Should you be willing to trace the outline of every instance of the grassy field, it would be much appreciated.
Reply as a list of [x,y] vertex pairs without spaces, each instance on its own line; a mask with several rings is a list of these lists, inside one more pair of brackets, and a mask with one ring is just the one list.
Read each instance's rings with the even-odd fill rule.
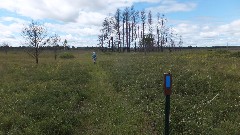
[[165,98],[163,92],[163,73],[171,72],[173,76],[173,93],[171,96],[170,132],[174,135],[185,134],[239,135],[240,131],[240,72],[238,68],[240,67],[240,53],[236,52],[220,51],[186,51],[167,53],[149,53],[145,55],[141,53],[105,53],[97,52],[98,56],[97,64],[94,65],[91,60],[91,52],[85,51],[77,51],[67,52],[74,55],[76,58],[68,59],[60,59],[54,60],[54,54],[50,52],[46,51],[41,54],[38,65],[35,64],[34,60],[25,53],[20,51],[18,52],[11,51],[7,54],[0,52],[0,134],[27,135],[41,134],[52,135],[87,134],[85,135],[100,134],[104,135],[109,134],[115,135],[120,134],[145,134],[149,135],[160,134],[164,134],[164,112]]

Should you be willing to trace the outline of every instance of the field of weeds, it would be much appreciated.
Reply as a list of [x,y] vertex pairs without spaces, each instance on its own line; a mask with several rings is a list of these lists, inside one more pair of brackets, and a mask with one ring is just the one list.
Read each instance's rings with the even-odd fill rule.
[[172,73],[173,77],[173,92],[171,96],[170,134],[216,134],[220,135],[233,134],[231,135],[239,134],[240,124],[240,72],[238,68],[240,65],[240,56],[238,52],[220,51],[195,51],[191,52],[187,51],[156,53],[125,53],[107,53],[97,52],[97,64],[93,64],[91,60],[91,52],[81,51],[72,51],[66,52],[72,55],[71,59],[66,59],[60,57],[55,61],[52,52],[43,52],[40,57],[38,66],[35,64],[33,59],[23,52],[17,52],[11,51],[7,54],[0,52],[0,134],[57,134],[55,135],[83,134],[164,134],[164,112],[165,98],[163,92],[163,73]]

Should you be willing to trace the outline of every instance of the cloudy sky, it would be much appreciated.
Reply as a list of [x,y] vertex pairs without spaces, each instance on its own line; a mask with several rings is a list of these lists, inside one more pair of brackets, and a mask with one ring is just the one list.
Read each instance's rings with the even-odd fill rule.
[[155,16],[157,12],[164,13],[168,20],[168,25],[172,27],[176,33],[183,35],[184,46],[202,46],[225,45],[240,45],[240,0],[0,0],[0,44],[3,42],[7,42],[12,46],[22,46],[22,38],[20,33],[24,25],[28,24],[32,19],[40,21],[47,27],[49,34],[58,33],[62,39],[67,39],[70,46],[96,46],[98,42],[97,39],[102,22],[104,18],[114,13],[117,8],[123,9],[127,6],[134,5],[136,9],[141,10],[143,9],[152,11],[153,15]]

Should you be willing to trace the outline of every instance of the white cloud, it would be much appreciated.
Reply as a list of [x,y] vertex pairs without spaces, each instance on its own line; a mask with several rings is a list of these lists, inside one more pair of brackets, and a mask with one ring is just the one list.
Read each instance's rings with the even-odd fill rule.
[[[20,38],[20,34],[23,27],[23,24],[27,22],[26,21],[18,18],[8,17],[1,17],[0,20],[0,38],[1,36],[0,41],[0,45],[3,42],[7,42],[12,46],[14,45],[15,46],[20,44],[20,40],[22,40],[18,38]],[[5,23],[7,24],[4,24]]]
[[36,0],[38,1],[32,0],[1,0],[0,8],[6,9],[17,13],[21,15],[29,17],[35,19],[40,19],[47,18],[59,20],[66,22],[75,22],[77,17],[78,19],[76,20],[83,19],[90,20],[89,24],[96,24],[96,22],[92,21],[92,18],[95,17],[95,21],[97,21],[97,19],[103,19],[103,15],[104,16],[109,13],[113,12],[118,8],[124,7],[126,6],[130,6],[135,2],[156,2],[160,0],[109,0],[105,1],[101,0]]
[[182,35],[185,42],[186,43],[190,45],[195,44],[196,44],[199,46],[206,46],[222,45],[226,45],[226,43],[229,43],[229,45],[239,45],[240,27],[240,20],[236,20],[229,23],[224,24],[220,25],[214,25],[210,26],[207,24],[199,24],[191,22],[181,23],[174,27],[174,30],[178,33]]
[[209,31],[211,32],[200,32],[199,36],[200,34],[200,37],[205,38],[211,38],[215,37],[219,35],[219,33],[214,31]]
[[22,24],[26,23],[26,21],[18,18],[10,17],[0,17],[0,23],[3,22],[16,23],[22,23]]
[[45,25],[49,31],[49,33],[53,33],[55,32],[59,34],[60,34],[62,40],[67,39],[70,45],[73,46],[96,46],[97,44],[97,35],[98,35],[100,31],[100,27],[98,26],[93,25],[86,27],[85,28],[83,24],[72,22],[68,22],[70,23],[60,24],[45,23]]
[[180,23],[182,24],[178,24],[175,28],[174,26],[174,30],[178,33],[182,35],[187,34],[195,33],[195,32],[199,31],[199,26],[197,25],[192,24],[188,23]]
[[[62,36],[62,38],[67,38],[71,42],[76,42],[84,44],[92,44],[92,42],[96,42],[102,22],[106,16],[110,13],[114,13],[117,8],[123,8],[127,6],[130,6],[134,3],[143,2],[154,3],[165,2],[165,5],[174,7],[179,9],[184,7],[184,4],[178,3],[179,2],[166,3],[166,0],[105,0],[107,1],[99,0],[36,0],[1,0],[0,8],[8,10],[16,13],[25,17],[29,17],[35,19],[51,19],[63,22],[61,24],[51,23],[47,23],[45,24],[49,31],[49,33],[55,32]],[[15,36],[16,38],[16,33],[18,33],[17,37],[20,37],[19,33],[20,33],[23,26],[21,25],[26,24],[26,21],[18,18],[10,17],[5,17],[0,19],[0,24],[1,31],[0,34],[3,40],[9,40]],[[11,25],[5,25],[1,22],[7,22]],[[91,37],[95,37],[94,41]]]
[[106,16],[106,15],[96,12],[88,12],[80,11],[79,14],[78,18],[75,20],[80,24],[85,25],[85,26],[90,24],[93,25],[101,25],[102,22]]
[[[52,19],[61,22],[57,23],[50,22],[45,24],[49,31],[49,33],[58,33],[62,39],[67,39],[71,45],[84,46],[95,46],[97,43],[97,36],[101,27],[103,19],[111,13],[114,13],[117,8],[121,8],[132,5],[134,3],[143,2],[154,3],[155,6],[147,9],[152,11],[155,15],[156,12],[166,13],[173,12],[185,12],[194,10],[197,6],[197,4],[193,2],[187,2],[175,0],[102,0],[1,0],[0,8],[14,12],[23,16],[35,19]],[[198,43],[201,47],[201,43],[212,42],[214,41],[219,44],[225,42],[223,41],[234,43],[239,42],[240,30],[240,20],[236,20],[226,24],[218,25],[214,25],[209,24],[209,18],[206,18],[203,24],[198,22],[196,23],[188,21],[179,21],[177,26],[176,24],[173,29],[182,36],[185,42]],[[27,21],[21,18],[7,17],[0,17],[0,43],[3,41],[7,41],[13,44],[19,45],[19,41],[15,39],[21,38],[20,33],[23,26]],[[231,40],[227,38],[231,36]]]
[[39,0],[36,2],[37,1],[27,0],[10,0],[12,1],[6,0],[2,0],[1,3],[0,8],[6,9],[17,13],[24,16],[30,17],[34,19],[50,18],[57,19],[65,21],[73,21],[75,17],[78,13],[78,9],[74,8],[74,6],[68,2],[67,2],[63,0]]
[[222,33],[233,33],[233,35],[236,31],[236,33],[240,32],[240,20],[236,20],[228,24],[222,25],[218,27],[218,31]]
[[45,25],[50,32],[62,33],[63,34],[71,34],[81,36],[96,36],[98,35],[100,31],[100,27],[93,25],[86,27],[85,27],[78,23],[71,23],[59,24],[45,23]]
[[205,30],[209,30],[211,28],[209,26],[205,26],[201,29]]
[[197,4],[192,2],[186,2],[184,3],[178,2],[175,0],[164,0],[160,2],[159,1],[159,6],[154,7],[147,9],[155,12],[167,13],[172,12],[186,11],[190,11],[196,8]]

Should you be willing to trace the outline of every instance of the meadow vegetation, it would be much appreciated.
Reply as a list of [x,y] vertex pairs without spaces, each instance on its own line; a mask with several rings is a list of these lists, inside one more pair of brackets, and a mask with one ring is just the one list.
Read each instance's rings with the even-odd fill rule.
[[163,93],[163,73],[172,73],[173,77],[173,92],[171,96],[170,134],[213,134],[224,135],[228,134],[235,135],[239,134],[240,124],[240,73],[238,68],[240,64],[239,52],[221,51],[212,51],[186,51],[155,53],[126,53],[107,53],[97,52],[98,58],[97,64],[93,64],[91,57],[91,52],[85,51],[69,51],[66,53],[61,53],[60,56],[67,56],[67,58],[55,60],[52,52],[44,51],[39,58],[39,65],[35,64],[34,60],[25,53],[20,51],[10,51],[6,54],[0,51],[0,134],[27,134],[31,135],[36,134],[56,135],[83,134],[147,134],[151,135],[156,134],[164,134],[164,113],[165,97]]

